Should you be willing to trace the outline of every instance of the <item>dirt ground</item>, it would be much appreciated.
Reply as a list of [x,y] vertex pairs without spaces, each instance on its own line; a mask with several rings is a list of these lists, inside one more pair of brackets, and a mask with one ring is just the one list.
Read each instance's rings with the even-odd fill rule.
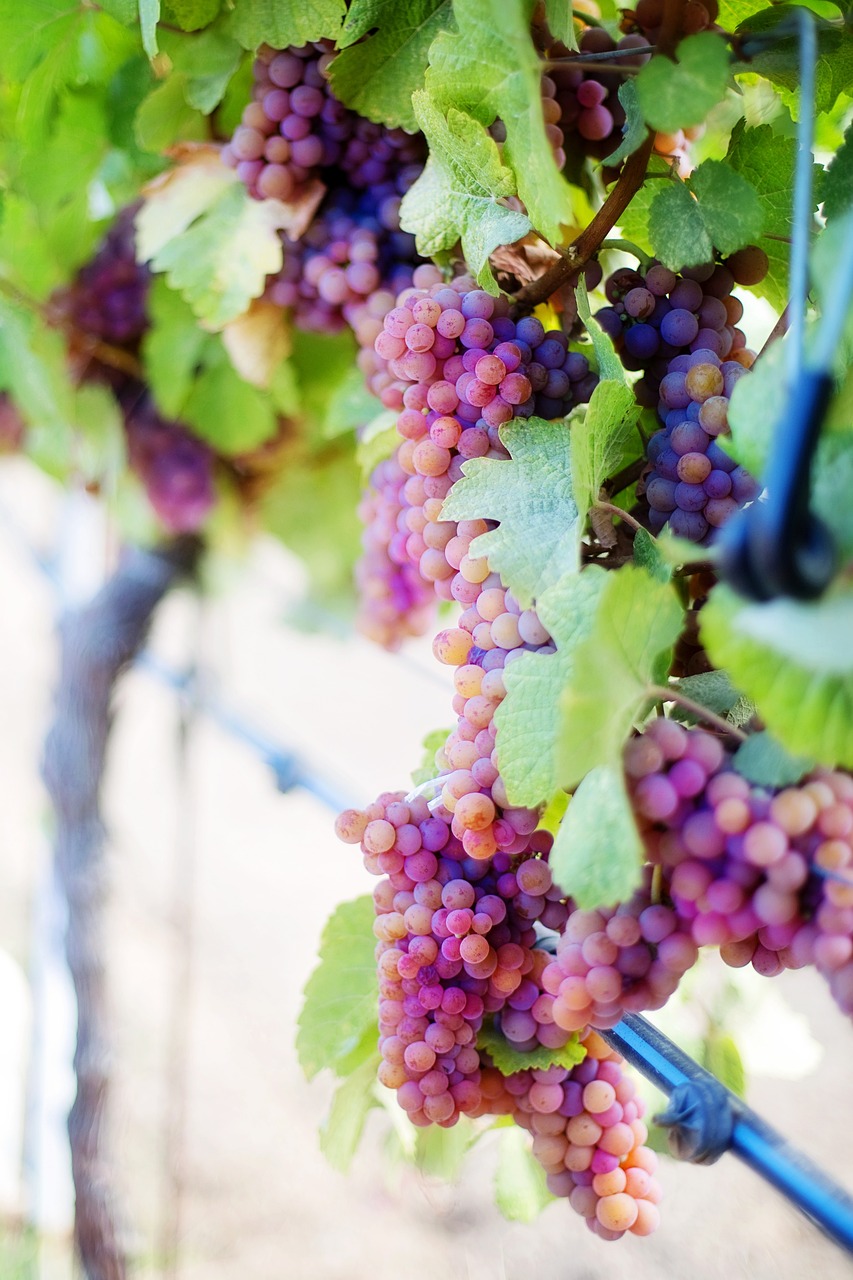
[[[653,1239],[604,1244],[591,1236],[564,1203],[554,1203],[534,1225],[507,1223],[491,1203],[496,1148],[488,1139],[468,1157],[460,1183],[452,1191],[383,1164],[384,1116],[371,1114],[366,1139],[347,1178],[329,1168],[318,1148],[317,1131],[331,1096],[331,1081],[304,1082],[292,1047],[301,988],[312,967],[322,925],[335,903],[371,889],[357,853],[335,842],[330,809],[303,790],[279,795],[265,763],[204,716],[193,725],[184,773],[177,748],[177,698],[143,670],[135,669],[122,683],[105,793],[110,839],[109,972],[116,1041],[110,1140],[121,1216],[137,1280],[527,1280],[795,1280],[851,1276],[850,1261],[732,1156],[709,1169],[665,1163],[663,1225]],[[344,798],[362,799],[405,783],[425,732],[448,722],[447,682],[422,645],[403,658],[380,654],[361,641],[295,633],[281,622],[298,585],[299,572],[279,548],[261,544],[244,574],[200,613],[191,598],[179,592],[162,608],[151,643],[155,653],[180,666],[200,638],[206,686],[259,727],[318,762]],[[4,616],[0,634],[0,777],[0,946],[25,968],[30,964],[34,895],[47,858],[47,817],[37,769],[56,661],[52,591],[0,521],[0,570]],[[813,974],[786,974],[777,985],[825,1050],[814,1072],[798,1080],[753,1076],[748,1101],[848,1187],[853,1187],[851,1031]],[[0,506],[47,546],[58,525],[57,496],[18,463],[0,469]],[[165,1227],[178,1213],[178,1261],[162,1257]],[[61,1241],[42,1274],[69,1275]],[[179,1079],[186,1079],[185,1109],[176,1108]],[[175,1152],[175,1119],[184,1136]]]

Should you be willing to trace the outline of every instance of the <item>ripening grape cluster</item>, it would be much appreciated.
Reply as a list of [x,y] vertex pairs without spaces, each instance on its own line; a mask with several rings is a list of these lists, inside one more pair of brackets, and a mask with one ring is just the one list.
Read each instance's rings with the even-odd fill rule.
[[759,973],[772,977],[783,970],[813,963],[828,980],[835,999],[845,1012],[853,1015],[853,777],[836,771],[820,770],[800,784],[775,791],[752,784],[735,771],[719,740],[708,733],[659,718],[626,747],[625,764],[633,805],[651,864],[661,869],[676,917],[698,946],[719,946],[722,958],[733,967],[751,963]]
[[144,395],[126,411],[125,424],[130,465],[142,481],[152,507],[166,528],[173,533],[195,532],[200,528],[216,501],[214,481],[215,455],[208,445],[180,423],[166,420],[159,415],[148,395]]
[[331,193],[301,239],[296,241],[283,236],[283,264],[281,270],[267,281],[265,298],[291,311],[297,328],[325,333],[337,332],[349,325],[362,345],[371,345],[378,330],[371,326],[371,317],[380,321],[398,293],[411,284],[414,267],[422,261],[416,253],[414,236],[399,230],[399,200],[420,172],[420,166],[409,166],[388,182],[361,194],[345,189]]
[[294,201],[311,181],[332,172],[337,183],[360,190],[382,186],[411,164],[424,165],[423,139],[369,122],[342,104],[333,93],[326,73],[335,53],[331,42],[325,41],[279,51],[262,45],[253,64],[253,97],[244,110],[241,123],[223,152],[223,162],[233,167],[253,197]]
[[637,1096],[633,1081],[622,1071],[622,1058],[592,1031],[581,1040],[587,1055],[581,1063],[569,1069],[560,1066],[518,1071],[506,1077],[491,1066],[481,1071],[482,1114],[508,1115],[533,1135],[532,1153],[545,1170],[548,1188],[555,1196],[568,1198],[571,1207],[585,1219],[591,1230],[605,1241],[619,1239],[626,1231],[639,1236],[650,1235],[659,1224],[660,1188],[655,1178],[657,1155],[645,1146],[644,1101]]
[[[573,134],[583,152],[602,158],[619,146],[626,114],[618,98],[618,89],[624,78],[618,71],[595,70],[595,63],[584,68],[557,63],[549,67],[547,86],[543,86],[543,98],[553,102],[555,107],[545,107],[546,124],[552,128],[559,128],[564,136]],[[583,54],[613,52],[641,48],[649,43],[644,37],[633,34],[622,36],[617,42],[602,28],[587,28],[579,39],[579,52]],[[618,57],[618,66],[636,68],[648,61],[649,55],[644,53]],[[554,44],[548,54],[555,59],[572,59],[572,52],[560,44]]]
[[[214,473],[215,456],[209,447],[180,423],[167,421],[159,415],[133,366],[139,355],[141,341],[149,325],[148,302],[150,270],[137,261],[134,219],[139,206],[135,205],[120,211],[91,260],[80,269],[71,285],[53,295],[51,310],[69,333],[69,348],[79,379],[109,382],[123,411],[129,463],[141,480],[153,509],[166,528],[173,533],[196,532],[215,503]],[[93,341],[105,347],[90,347]]]
[[761,249],[746,249],[721,263],[686,269],[679,275],[654,262],[644,274],[627,268],[616,271],[604,286],[611,305],[598,311],[596,318],[614,341],[627,368],[644,371],[634,388],[641,403],[656,405],[663,427],[649,439],[647,454],[651,469],[645,483],[650,529],[657,534],[665,525],[676,535],[704,544],[740,507],[754,498],[759,490],[754,478],[719,445],[717,437],[728,432],[728,405],[734,386],[755,360],[738,325],[743,305],[731,293],[736,282],[754,281],[766,272],[767,260]]
[[147,266],[137,261],[134,221],[139,205],[131,205],[120,212],[106,233],[93,258],[81,267],[71,285],[55,293],[51,299],[52,308],[60,320],[78,332],[114,346],[135,352],[148,326],[148,296],[150,272]]

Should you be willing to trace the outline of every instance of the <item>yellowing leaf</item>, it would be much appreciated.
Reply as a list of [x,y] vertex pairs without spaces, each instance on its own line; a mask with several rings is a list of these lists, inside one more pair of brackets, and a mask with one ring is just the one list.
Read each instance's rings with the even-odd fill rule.
[[248,382],[258,387],[268,388],[277,369],[290,352],[289,332],[282,309],[272,303],[257,298],[245,313],[226,324],[222,331],[222,341],[235,369]]

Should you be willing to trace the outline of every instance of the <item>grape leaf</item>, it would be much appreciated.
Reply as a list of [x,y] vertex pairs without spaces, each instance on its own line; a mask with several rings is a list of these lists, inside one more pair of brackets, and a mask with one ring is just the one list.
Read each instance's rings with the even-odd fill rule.
[[829,222],[844,213],[853,203],[853,122],[848,127],[842,144],[833,159],[827,171],[824,186],[824,216]]
[[413,1162],[423,1175],[440,1179],[446,1183],[453,1183],[458,1180],[465,1157],[481,1135],[482,1131],[477,1129],[467,1117],[461,1116],[455,1124],[448,1128],[432,1125],[420,1127],[415,1131]]
[[203,114],[188,103],[189,79],[184,72],[174,72],[149,93],[139,105],[134,120],[134,135],[136,144],[141,150],[160,154],[178,140],[202,141],[207,135],[207,126]]
[[276,434],[277,418],[271,399],[239,376],[228,358],[220,339],[208,349],[206,366],[195,380],[183,407],[182,416],[198,435],[212,445],[219,454],[234,455],[252,450]]
[[359,435],[356,446],[356,458],[365,484],[369,484],[373,471],[380,462],[394,454],[400,443],[400,437],[396,427],[396,414],[394,410],[380,410]]
[[221,8],[221,0],[161,0],[162,22],[169,22],[178,26],[185,31],[194,31],[206,26],[216,18]]
[[633,553],[634,563],[649,574],[653,578],[662,582],[669,582],[672,577],[672,567],[662,554],[658,541],[647,530],[640,528],[635,535],[633,547]]
[[[677,687],[684,695],[717,715],[725,715],[734,707],[742,696],[732,683],[727,673],[723,671],[715,670],[678,679]],[[688,723],[698,723],[698,718],[694,713],[676,703],[671,712],[673,718]]]
[[665,186],[652,201],[649,214],[649,235],[655,255],[673,270],[711,260],[715,247],[726,255],[759,239],[764,221],[762,205],[757,192],[748,180],[721,161],[707,160],[683,183],[675,181]]
[[463,480],[457,481],[442,508],[442,520],[488,519],[502,522],[499,527],[477,537],[472,544],[472,555],[487,556],[491,565],[524,608],[565,575],[580,570],[579,552],[582,526],[573,492],[569,429],[563,421],[551,422],[533,418],[506,424],[501,430],[501,439],[511,454],[511,459],[473,459],[463,465]]
[[212,338],[199,327],[190,308],[179,295],[169,289],[162,278],[154,278],[149,291],[148,306],[151,325],[143,340],[142,350],[148,384],[158,409],[166,419],[180,419],[198,365]]
[[[438,32],[448,28],[452,21],[452,0],[410,0],[403,6],[396,0],[356,0],[349,8],[339,45],[343,48],[330,67],[330,80],[336,96],[362,116],[385,125],[415,131],[417,123],[412,106],[412,94],[423,88],[428,49]],[[366,39],[361,38],[375,28],[375,32]]]
[[447,729],[438,729],[430,732],[424,737],[421,744],[423,753],[420,766],[412,771],[411,778],[414,787],[418,787],[436,777],[437,768],[435,761],[436,753],[443,748],[451,731]]
[[529,1051],[518,1051],[502,1033],[487,1022],[477,1035],[477,1048],[488,1054],[496,1068],[505,1076],[523,1070],[545,1069],[551,1066],[570,1068],[585,1060],[586,1052],[577,1035],[573,1034],[562,1048],[550,1048],[542,1044]]
[[620,382],[602,381],[596,386],[583,418],[573,424],[571,432],[571,467],[574,498],[581,519],[585,520],[587,513],[597,500],[603,482],[641,454],[642,443],[635,427],[641,411],[631,388]]
[[704,122],[709,112],[723,97],[730,80],[730,54],[727,44],[719,35],[703,32],[682,40],[676,50],[677,63],[663,56],[654,57],[641,68],[636,78],[637,92],[645,120],[654,129],[670,133]]
[[360,1040],[377,1016],[377,984],[373,924],[375,913],[371,895],[364,895],[356,899],[340,904],[326,923],[320,944],[319,961],[305,987],[303,1004],[299,1017],[296,1045],[299,1062],[308,1079],[312,1078],[324,1067],[335,1068]]
[[320,1127],[320,1148],[326,1158],[333,1167],[342,1173],[348,1172],[353,1157],[358,1147],[369,1111],[379,1105],[372,1091],[381,1057],[375,1049],[373,1054],[345,1078],[335,1091],[329,1111]]
[[583,909],[593,909],[627,901],[638,886],[644,857],[643,845],[637,829],[626,787],[620,758],[617,762],[598,765],[587,774],[577,788],[556,837],[549,860],[555,882]]
[[512,243],[529,233],[531,223],[525,215],[505,207],[498,201],[516,192],[512,173],[501,162],[496,143],[476,120],[451,107],[446,117],[423,90],[413,94],[412,103],[416,118],[430,144],[430,164],[406,195],[401,206],[401,227],[416,234],[419,253],[429,257],[432,245],[439,251],[451,248],[460,238],[465,259],[480,285],[494,295],[500,293],[488,262],[489,254],[500,245]]
[[573,9],[572,0],[545,0],[545,17],[547,26],[554,39],[565,45],[569,50],[577,50],[578,46],[573,17]]
[[732,760],[733,768],[750,782],[769,787],[784,787],[798,782],[814,768],[814,761],[806,757],[792,755],[768,732],[759,732],[749,736],[736,752]]
[[[798,23],[796,17],[799,6],[778,4],[751,15],[737,28],[745,61],[736,69],[763,76],[792,96],[797,91],[800,81]],[[853,84],[853,39],[849,27],[818,21],[816,27],[818,54],[816,65],[815,109],[822,112],[831,110],[840,94],[848,92]]]
[[188,105],[208,115],[219,104],[230,80],[241,60],[243,53],[240,44],[216,27],[192,36],[163,31],[160,40],[163,50],[171,60],[175,71],[185,75],[184,92]]
[[650,158],[647,169],[647,180],[633,198],[619,220],[619,229],[622,235],[646,252],[651,253],[651,247],[649,237],[649,216],[651,205],[661,189],[660,177],[671,177],[672,170],[669,162],[653,153]]
[[[158,206],[153,195],[137,218],[140,258],[150,258],[153,271],[165,273],[169,286],[183,295],[199,319],[212,329],[220,328],[245,311],[249,303],[263,292],[267,276],[279,270],[282,262],[282,244],[278,233],[289,218],[287,207],[276,201],[256,201],[250,197],[241,182],[229,182],[188,226],[162,243],[152,252],[151,243],[163,239],[156,226]],[[154,232],[148,235],[153,222]]]
[[506,667],[504,678],[507,693],[495,713],[498,758],[502,777],[512,804],[534,807],[551,798],[560,786],[555,757],[555,748],[561,723],[560,694],[572,674],[574,652],[594,626],[596,606],[604,586],[605,571],[589,569],[580,574],[569,574],[545,592],[537,602],[538,615],[558,646],[555,654],[526,653]]
[[552,244],[559,242],[561,225],[572,222],[571,190],[557,167],[546,133],[541,98],[542,62],[530,36],[530,6],[527,0],[455,0],[454,11],[458,32],[442,31],[431,46],[426,85],[437,105],[446,111],[455,107],[488,126],[500,115],[507,129],[502,159],[515,174],[519,195],[533,224]]
[[142,43],[145,51],[149,58],[154,58],[158,52],[158,46],[156,26],[160,18],[160,0],[138,0]]
[[501,1132],[497,1167],[495,1174],[495,1202],[502,1215],[510,1221],[532,1223],[554,1198],[548,1189],[544,1169],[532,1154],[530,1137],[516,1125]]
[[622,128],[622,139],[616,149],[601,162],[605,165],[614,166],[619,164],[634,152],[642,145],[647,133],[636,82],[632,79],[626,79],[618,88],[618,99],[625,112],[625,122]]
[[827,765],[853,766],[853,646],[849,643],[853,628],[853,595],[843,587],[833,589],[818,601],[806,603],[783,598],[766,604],[749,604],[722,584],[714,589],[700,615],[701,636],[713,663],[728,670],[735,682],[754,703],[768,730],[794,755],[808,755]]
[[263,299],[255,299],[246,311],[224,326],[222,333],[222,340],[234,368],[243,379],[254,386],[262,388],[271,387],[290,351],[290,332],[283,309]]
[[[768,124],[748,129],[739,121],[733,130],[726,159],[732,170],[746,178],[758,194],[764,213],[763,237],[759,243],[768,256],[770,265],[768,275],[764,281],[753,287],[755,292],[767,299],[780,312],[787,303],[789,251],[788,241],[793,229],[792,197],[797,140],[776,135]],[[820,203],[824,170],[815,164],[812,175],[815,204]]]
[[578,783],[592,767],[620,762],[624,742],[650,700],[649,686],[665,681],[672,649],[683,625],[683,610],[672,585],[655,580],[634,564],[606,574],[589,634],[574,650],[571,673],[560,697],[561,729],[557,744],[558,782],[568,788]]
[[229,28],[245,49],[254,50],[265,43],[277,49],[285,49],[291,45],[299,46],[326,38],[333,39],[337,37],[346,9],[345,0],[235,0],[233,13],[229,21]]
[[746,1092],[746,1077],[742,1059],[734,1039],[714,1026],[703,1039],[699,1056],[700,1064],[711,1073],[728,1089],[739,1097],[744,1097]]
[[581,276],[575,294],[579,317],[587,331],[591,340],[598,364],[598,371],[602,380],[627,384],[624,368],[611,339],[591,315],[585,279]]

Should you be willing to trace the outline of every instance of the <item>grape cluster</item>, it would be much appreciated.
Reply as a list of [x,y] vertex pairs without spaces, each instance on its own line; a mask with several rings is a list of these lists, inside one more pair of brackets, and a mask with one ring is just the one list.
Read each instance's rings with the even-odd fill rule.
[[[147,306],[150,281],[150,269],[137,261],[134,221],[139,205],[132,205],[123,209],[107,231],[93,258],[80,269],[71,285],[54,293],[50,308],[60,322],[72,331],[72,345],[75,335],[84,335],[135,354],[149,323]],[[91,378],[93,370],[87,367],[84,375]]]
[[[561,130],[563,135],[574,134],[579,140],[579,146],[584,153],[602,158],[618,146],[626,114],[618,98],[618,88],[624,77],[617,71],[598,71],[592,63],[588,69],[558,63],[549,68],[548,83],[543,89],[543,98],[555,103],[557,109],[545,107],[546,125]],[[616,41],[602,28],[587,28],[579,40],[579,53],[605,53],[640,48],[649,42],[640,35],[628,34]],[[648,60],[648,53],[618,58],[619,67],[639,67]],[[572,53],[562,44],[554,44],[549,52],[552,59],[572,59]]]
[[242,121],[222,153],[224,162],[234,168],[253,197],[294,201],[311,180],[333,171],[337,181],[350,188],[363,189],[381,186],[411,164],[422,167],[425,157],[423,138],[367,122],[343,105],[333,94],[326,74],[335,52],[330,41],[278,50],[262,45],[253,64],[253,95],[243,112]]
[[215,502],[214,471],[215,458],[211,448],[179,423],[164,420],[157,412],[147,394],[139,399],[126,414],[125,421],[130,465],[141,479],[152,507],[168,530],[174,533],[194,532],[199,529]]
[[753,785],[734,770],[717,737],[697,729],[688,730],[671,721],[659,718],[626,747],[625,763],[632,803],[651,864],[661,868],[673,909],[698,946],[719,946],[722,958],[734,967],[749,963],[766,977],[813,962],[828,979],[833,994],[844,1012],[853,1013],[853,777],[836,771],[819,770],[800,785],[775,791]]
[[397,527],[405,508],[402,492],[408,477],[395,458],[391,457],[380,462],[374,470],[358,510],[364,529],[362,537],[363,553],[357,565],[355,577],[359,598],[358,629],[368,638],[390,650],[397,649],[405,637],[424,634],[433,616],[434,593],[431,584],[424,580],[406,553],[406,531]]
[[622,1069],[623,1059],[592,1031],[582,1039],[587,1057],[571,1070],[557,1066],[539,1070],[522,1070],[505,1077],[492,1067],[481,1072],[482,1114],[508,1115],[533,1135],[532,1153],[546,1171],[548,1189],[556,1196],[565,1197],[594,1233],[606,1241],[618,1239],[627,1232],[640,1236],[650,1235],[659,1225],[660,1188],[655,1178],[657,1155],[645,1146],[648,1131],[643,1121],[644,1103]]
[[596,318],[616,344],[626,368],[644,370],[634,389],[642,404],[655,403],[664,426],[650,438],[646,455],[652,467],[644,485],[649,507],[649,526],[656,534],[666,525],[676,534],[702,544],[739,508],[757,495],[757,483],[719,444],[716,437],[728,432],[728,403],[735,384],[751,365],[755,355],[745,347],[745,334],[735,326],[744,308],[730,292],[737,281],[766,271],[766,257],[759,248],[734,255],[727,262],[686,269],[680,276],[656,262],[644,273],[622,268],[609,278],[604,289],[612,305],[599,311]]
[[[508,315],[508,302],[477,289],[469,277],[461,277],[446,286],[440,280],[427,287],[417,287],[432,269],[421,267],[415,273],[415,287],[404,291],[386,317],[374,344],[375,354],[385,367],[375,366],[372,378],[386,407],[398,410],[397,427],[403,439],[396,457],[410,479],[405,488],[408,555],[443,600],[452,598],[454,575],[468,572],[468,566],[452,559],[457,546],[446,552],[456,533],[455,524],[439,521],[440,507],[467,458],[507,455],[498,435],[502,424],[537,413],[549,419],[565,414],[573,404],[587,402],[597,381],[584,355],[570,351],[565,333],[546,330],[533,315],[514,322]],[[463,591],[469,592],[477,585],[473,578]]]
[[396,182],[389,182],[361,195],[346,189],[331,193],[300,241],[283,236],[283,265],[279,273],[267,280],[265,298],[292,311],[294,322],[298,328],[327,333],[350,327],[362,345],[371,345],[381,327],[381,321],[397,294],[411,285],[414,267],[422,261],[416,253],[414,236],[399,230],[399,201],[419,171],[408,169],[399,173]]
[[549,957],[536,948],[536,920],[549,920],[558,928],[567,914],[545,859],[552,840],[547,832],[519,834],[522,853],[479,860],[468,857],[446,811],[432,812],[423,796],[386,793],[363,811],[349,810],[338,818],[337,834],[348,843],[361,843],[367,871],[383,877],[374,891],[379,981],[380,1082],[397,1091],[399,1102],[416,1124],[454,1124],[460,1114],[475,1114],[481,1103],[480,1082],[481,1059],[475,1040],[486,1016],[501,1011],[502,1032],[522,1049],[542,1043],[556,1049],[566,1044],[571,1034],[557,1026],[548,1014],[549,997],[542,992],[539,978]]

